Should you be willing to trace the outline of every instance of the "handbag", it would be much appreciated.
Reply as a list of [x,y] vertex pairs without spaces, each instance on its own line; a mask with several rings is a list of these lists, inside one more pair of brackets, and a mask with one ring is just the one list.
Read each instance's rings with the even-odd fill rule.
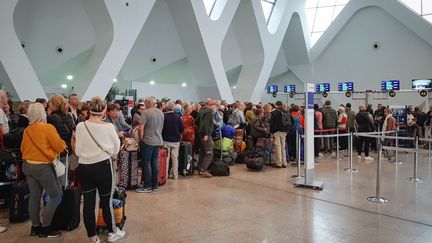
[[110,153],[103,148],[96,140],[88,128],[87,124],[85,123],[87,122],[83,122],[86,129],[92,139],[97,146],[103,151],[110,156],[112,162],[113,161],[115,160],[115,156],[110,154]]
[[[66,171],[66,166],[58,159],[60,158],[57,158],[52,161],[52,164],[56,173],[57,177],[60,177],[64,175]],[[38,147],[29,134],[27,130],[25,130],[27,136],[30,140],[33,145],[49,160],[49,156],[47,156],[43,150]],[[68,151],[66,154],[66,160],[68,160]]]
[[139,149],[139,145],[137,141],[133,138],[126,138],[128,137],[124,138],[124,142],[122,148],[123,150],[123,148],[127,151],[138,151]]

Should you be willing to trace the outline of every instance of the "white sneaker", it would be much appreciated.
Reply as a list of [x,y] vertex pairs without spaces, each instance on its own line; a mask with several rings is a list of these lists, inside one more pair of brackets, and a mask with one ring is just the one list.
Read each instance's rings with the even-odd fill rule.
[[113,242],[118,240],[124,237],[126,233],[127,232],[120,230],[118,227],[116,233],[109,233],[108,240],[108,242]]
[[320,152],[318,154],[319,158],[320,157],[324,156],[324,154]]
[[368,156],[364,158],[366,159],[364,160],[372,161],[375,159],[369,156]]
[[5,227],[0,226],[0,233],[2,233],[6,231],[8,229]]
[[358,159],[362,159],[362,156],[360,155],[358,155]]

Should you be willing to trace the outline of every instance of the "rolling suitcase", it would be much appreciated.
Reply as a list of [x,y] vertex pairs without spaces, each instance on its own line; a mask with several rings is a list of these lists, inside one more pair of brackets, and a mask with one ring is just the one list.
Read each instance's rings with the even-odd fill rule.
[[[159,161],[159,170],[158,183],[159,185],[163,185],[166,184],[167,179],[168,175],[167,176],[168,157],[168,153],[166,148],[162,147],[160,147],[159,152],[158,163]],[[142,167],[143,172],[142,170],[141,182],[144,183],[145,179],[144,167],[143,169]]]
[[138,181],[138,153],[137,151],[133,151],[121,150],[119,156],[119,172],[120,178],[119,183],[118,185],[127,189],[134,189],[137,187]]
[[193,160],[193,155],[192,146],[189,142],[185,142],[184,141],[180,142],[179,154],[178,163],[179,163],[178,167],[178,171],[180,175],[187,176],[193,175],[194,171]]
[[28,204],[29,204],[30,194],[28,187],[26,183],[20,183],[12,185],[11,190],[10,200],[9,221],[13,223],[22,222],[23,222],[29,219]]
[[[119,187],[118,187],[114,189],[113,198],[113,211],[116,225],[119,229],[123,228],[126,221],[125,209],[126,201],[126,192],[125,188]],[[106,225],[103,219],[102,213],[102,209],[100,208],[99,208],[98,212],[96,229],[100,234],[109,232],[107,231]]]
[[[80,209],[81,193],[78,187],[73,186],[69,186],[68,181],[68,170],[66,170],[65,183],[65,190],[64,188],[61,201],[57,208],[52,220],[51,225],[54,228],[58,230],[65,230],[69,231],[73,230],[79,226],[80,220]],[[66,168],[70,167],[69,166],[69,159],[66,155]]]
[[256,171],[261,171],[263,169],[264,165],[264,159],[261,157],[257,157],[251,158],[253,157],[246,159],[246,165],[249,170]]

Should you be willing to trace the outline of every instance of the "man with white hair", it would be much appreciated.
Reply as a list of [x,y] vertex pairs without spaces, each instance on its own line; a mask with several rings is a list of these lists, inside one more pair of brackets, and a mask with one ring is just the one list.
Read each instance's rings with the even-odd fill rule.
[[7,104],[8,100],[8,98],[7,94],[4,90],[0,90],[0,129],[2,129],[3,134],[5,134],[9,133],[9,121],[7,117],[7,116],[3,110],[4,104]]
[[[168,151],[168,157],[170,157],[172,162],[172,171],[169,176],[174,179],[178,179],[178,156],[180,145],[181,136],[184,130],[183,122],[181,118],[178,114],[174,112],[176,105],[174,102],[170,101],[166,103],[166,111],[164,114],[164,123],[163,127],[162,134],[164,145]],[[166,167],[168,171],[168,164]]]
[[140,143],[140,150],[142,157],[142,167],[144,171],[145,182],[143,187],[136,190],[139,193],[150,193],[158,190],[159,162],[159,149],[163,144],[162,132],[164,123],[164,115],[162,111],[156,108],[156,99],[153,97],[147,97],[145,100],[146,109],[142,113],[138,131]]

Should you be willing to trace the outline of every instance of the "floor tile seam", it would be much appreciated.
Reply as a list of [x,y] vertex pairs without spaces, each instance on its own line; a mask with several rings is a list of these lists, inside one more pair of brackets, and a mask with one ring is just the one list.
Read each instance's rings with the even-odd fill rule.
[[412,220],[395,216],[383,213],[368,210],[352,206],[351,206],[336,202],[307,195],[290,190],[285,190],[273,187],[268,185],[258,184],[252,181],[247,181],[237,178],[232,177],[228,177],[229,179],[234,180],[241,181],[245,183],[253,184],[257,186],[260,186],[270,188],[277,191],[286,192],[292,194],[293,194],[307,198],[320,201],[331,204],[340,206],[359,211],[372,214],[377,214],[383,216],[392,218],[417,224],[423,225],[425,226],[432,227],[432,224],[425,223]]

